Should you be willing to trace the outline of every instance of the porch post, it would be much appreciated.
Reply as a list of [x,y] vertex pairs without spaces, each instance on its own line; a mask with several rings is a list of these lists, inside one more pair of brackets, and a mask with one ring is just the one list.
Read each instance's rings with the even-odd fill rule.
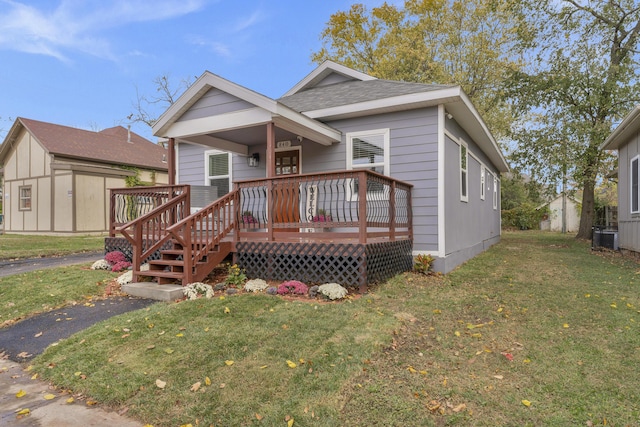
[[272,178],[276,176],[275,171],[275,126],[273,122],[267,123],[267,136],[266,159],[266,178]]
[[175,138],[169,138],[168,145],[168,185],[171,186],[175,185],[175,170],[176,172],[175,163]]

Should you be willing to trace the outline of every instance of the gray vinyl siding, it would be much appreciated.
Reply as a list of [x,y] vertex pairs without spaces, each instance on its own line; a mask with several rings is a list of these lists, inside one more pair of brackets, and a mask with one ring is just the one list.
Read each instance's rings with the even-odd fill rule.
[[438,138],[437,107],[430,108],[330,122],[327,123],[345,135],[341,144],[335,145],[322,156],[312,157],[314,165],[305,164],[305,172],[328,170],[340,170],[346,168],[346,133],[377,129],[390,129],[390,177],[413,184],[412,197],[414,236],[414,252],[438,251],[438,165],[437,142]]
[[[444,210],[446,263],[441,269],[446,271],[473,257],[499,241],[500,233],[500,180],[497,187],[498,204],[496,209],[493,208],[493,177],[498,175],[495,166],[491,164],[472,139],[453,121],[447,120],[447,128],[455,137],[461,137],[468,147],[467,173],[468,181],[467,191],[468,201],[462,201],[460,195],[460,158],[459,145],[448,136],[445,136],[445,206]],[[485,180],[485,199],[481,200],[481,168],[483,164],[486,169]]]
[[204,185],[205,181],[205,175],[204,152],[208,150],[207,147],[195,144],[179,143],[178,150],[178,170],[177,183],[181,184],[198,185]]
[[618,242],[621,249],[640,252],[640,214],[631,214],[630,197],[630,165],[631,159],[640,154],[640,137],[637,133],[624,145],[619,148],[619,155],[618,166],[619,170],[618,177]]
[[183,121],[213,116],[256,107],[248,102],[215,88],[212,88],[180,117],[177,121]]

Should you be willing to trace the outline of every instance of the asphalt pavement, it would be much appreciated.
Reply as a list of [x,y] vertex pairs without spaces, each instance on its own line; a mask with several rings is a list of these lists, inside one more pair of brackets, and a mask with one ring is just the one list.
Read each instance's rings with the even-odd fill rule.
[[[0,328],[0,426],[59,427],[82,427],[86,426],[99,427],[138,427],[144,425],[98,405],[88,405],[82,401],[67,402],[69,395],[62,393],[46,382],[33,378],[33,373],[25,370],[29,360],[41,353],[50,345],[98,322],[119,314],[142,308],[156,302],[151,300],[124,296],[116,296],[103,300],[93,300],[90,305],[79,304],[65,307],[31,317],[4,328]],[[48,268],[92,262],[104,256],[100,251],[66,256],[5,261],[0,261],[0,277]]]

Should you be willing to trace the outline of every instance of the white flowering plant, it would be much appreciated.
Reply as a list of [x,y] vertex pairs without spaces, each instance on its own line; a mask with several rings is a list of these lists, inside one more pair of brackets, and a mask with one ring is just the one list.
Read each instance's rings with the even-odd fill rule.
[[244,286],[244,290],[248,292],[260,292],[266,290],[269,286],[265,280],[261,279],[254,279],[247,281]]
[[92,270],[109,270],[112,268],[109,262],[104,259],[101,259],[94,262],[91,267]]
[[[117,278],[117,281],[120,286],[125,285],[131,283],[133,280],[133,272],[132,270],[128,270]],[[149,264],[144,264],[140,266],[140,271],[148,271],[149,269]]]
[[213,288],[209,285],[201,282],[196,282],[186,285],[183,289],[183,293],[187,299],[192,300],[198,299],[199,297],[211,298],[214,296],[214,292]]
[[327,283],[319,286],[318,292],[326,297],[331,300],[341,299],[345,297],[348,293],[347,289],[336,283]]

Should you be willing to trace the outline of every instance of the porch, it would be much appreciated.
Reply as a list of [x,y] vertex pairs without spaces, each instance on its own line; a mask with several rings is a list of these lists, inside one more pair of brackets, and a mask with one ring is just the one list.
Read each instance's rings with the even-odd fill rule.
[[[368,170],[281,176],[236,182],[233,191],[190,215],[190,186],[176,186],[115,189],[111,192],[111,230],[105,247],[121,250],[131,257],[135,282],[146,276],[161,284],[178,282],[183,285],[202,280],[232,252],[235,263],[245,270],[248,277],[270,280],[300,280],[309,284],[335,282],[364,291],[368,283],[383,281],[412,267],[412,232],[411,185]],[[149,271],[140,272],[140,265],[149,262]]]

